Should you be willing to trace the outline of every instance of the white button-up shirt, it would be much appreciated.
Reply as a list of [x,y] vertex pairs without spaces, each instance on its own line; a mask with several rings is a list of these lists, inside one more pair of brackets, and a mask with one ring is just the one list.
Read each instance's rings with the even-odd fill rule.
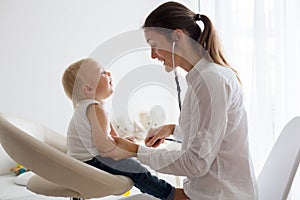
[[212,63],[203,57],[189,72],[186,76],[188,87],[183,104],[181,113],[179,119],[179,125],[177,125],[173,133],[176,138],[182,140],[182,145],[181,150],[176,150],[156,149],[140,146],[138,152],[138,157],[140,161],[158,172],[182,176],[186,176],[183,185],[186,195],[193,200],[222,200],[226,199],[231,200],[235,200],[257,199],[256,182],[249,150],[248,137],[247,116],[244,108],[242,88],[231,69]]

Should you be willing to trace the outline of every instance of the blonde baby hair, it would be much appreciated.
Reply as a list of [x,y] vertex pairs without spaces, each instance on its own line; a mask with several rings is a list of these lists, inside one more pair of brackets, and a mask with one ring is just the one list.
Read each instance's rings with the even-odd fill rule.
[[84,74],[80,72],[80,68],[90,62],[95,60],[89,58],[85,58],[71,64],[64,72],[62,78],[62,82],[64,90],[69,99],[73,102],[73,107],[76,108],[77,106],[78,101],[83,100],[84,96],[82,92],[82,87],[86,80]]

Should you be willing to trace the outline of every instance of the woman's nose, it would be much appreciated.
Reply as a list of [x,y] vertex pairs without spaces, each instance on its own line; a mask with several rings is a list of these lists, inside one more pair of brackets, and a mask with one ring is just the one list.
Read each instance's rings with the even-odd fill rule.
[[151,51],[151,58],[153,59],[157,58],[157,56],[156,49],[152,48]]

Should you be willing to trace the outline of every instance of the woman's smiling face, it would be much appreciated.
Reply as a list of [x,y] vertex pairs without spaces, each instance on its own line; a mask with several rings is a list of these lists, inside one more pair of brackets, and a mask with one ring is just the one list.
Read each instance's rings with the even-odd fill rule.
[[172,43],[168,40],[166,36],[159,32],[151,29],[147,29],[147,27],[144,31],[146,40],[149,45],[150,45],[151,49],[151,57],[152,59],[156,59],[162,62],[165,67],[165,71],[169,72],[173,70],[172,57]]

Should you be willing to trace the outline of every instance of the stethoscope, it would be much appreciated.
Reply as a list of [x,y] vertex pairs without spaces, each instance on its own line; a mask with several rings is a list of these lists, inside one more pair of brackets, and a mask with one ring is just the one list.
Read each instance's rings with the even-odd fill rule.
[[[175,39],[175,41],[173,41],[172,46],[172,66],[174,71],[175,79],[176,84],[177,88],[178,103],[180,111],[181,111],[181,99],[180,94],[181,90],[178,78],[177,70],[175,64],[174,52],[176,41],[179,39]],[[166,140],[172,141],[174,142],[181,143],[183,142],[174,139],[166,138],[165,139]]]
[[181,90],[178,78],[178,75],[177,70],[175,64],[175,58],[174,53],[176,41],[179,39],[175,39],[172,44],[172,65],[174,72],[176,85],[177,87],[177,93],[178,103],[180,111],[181,111],[181,99],[180,94]]
[[[174,72],[176,85],[177,87],[178,103],[180,111],[181,111],[181,100],[180,93],[181,91],[179,83],[178,76],[175,64],[174,52],[176,41],[179,39],[175,39],[175,41],[173,41],[172,46],[172,65]],[[165,140],[171,141],[174,142],[181,143],[183,142],[175,139],[169,138],[165,138]]]
[[[172,65],[174,72],[176,85],[177,87],[177,91],[178,103],[180,111],[181,111],[181,100],[180,93],[181,91],[179,82],[178,77],[177,70],[175,65],[175,61],[174,52],[176,41],[179,39],[175,39],[172,44]],[[171,141],[174,142],[181,143],[183,142],[175,139],[169,138],[165,138],[165,140]]]

